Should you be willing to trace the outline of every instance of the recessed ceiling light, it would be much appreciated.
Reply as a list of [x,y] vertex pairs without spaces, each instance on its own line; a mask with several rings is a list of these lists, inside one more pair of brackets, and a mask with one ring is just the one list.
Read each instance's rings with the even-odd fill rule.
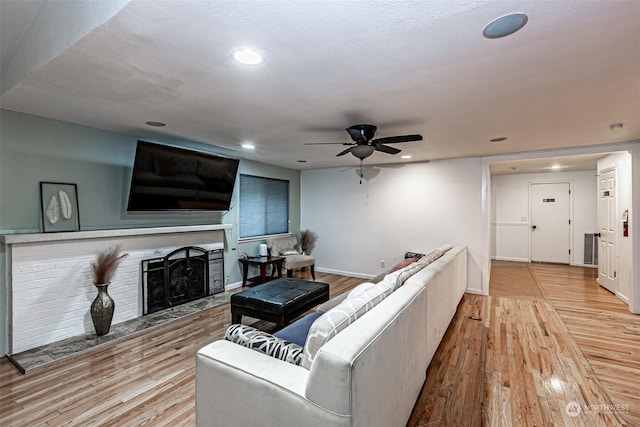
[[401,158],[404,159],[409,159],[413,157],[410,155],[402,155]]
[[611,131],[615,131],[622,130],[624,126],[623,123],[615,123],[610,125],[609,128]]
[[147,126],[158,127],[162,127],[166,126],[166,124],[162,122],[156,121],[146,121],[145,124],[149,125]]
[[251,150],[255,149],[255,145],[254,144],[249,142],[242,143],[242,148],[243,148]]
[[485,38],[492,39],[501,38],[514,33],[524,27],[528,20],[528,16],[523,13],[513,13],[498,18],[489,23],[483,30],[483,35]]
[[552,171],[553,170],[557,170],[562,168],[562,166],[557,164],[555,164],[551,166]]
[[507,137],[498,137],[490,139],[490,142],[501,142],[507,140]]
[[233,59],[242,64],[247,65],[257,65],[261,64],[264,60],[263,56],[261,54],[254,50],[246,48],[241,49],[233,50],[232,55]]

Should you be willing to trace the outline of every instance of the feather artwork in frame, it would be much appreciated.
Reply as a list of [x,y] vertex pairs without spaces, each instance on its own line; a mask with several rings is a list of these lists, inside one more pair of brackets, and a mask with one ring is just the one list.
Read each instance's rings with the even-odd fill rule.
[[74,183],[40,182],[41,210],[43,232],[50,232],[78,231],[80,229],[78,205],[77,187]]

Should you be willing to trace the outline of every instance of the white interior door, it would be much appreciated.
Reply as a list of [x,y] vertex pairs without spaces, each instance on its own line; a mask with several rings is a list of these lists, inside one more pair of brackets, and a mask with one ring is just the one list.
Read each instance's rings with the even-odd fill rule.
[[598,223],[600,236],[599,238],[598,267],[599,271],[598,278],[598,284],[615,293],[617,288],[616,281],[615,249],[616,223],[616,170],[610,170],[599,175]]
[[543,184],[532,184],[530,188],[531,218],[531,260],[535,262],[545,262],[570,264],[570,190],[569,183],[545,183]]

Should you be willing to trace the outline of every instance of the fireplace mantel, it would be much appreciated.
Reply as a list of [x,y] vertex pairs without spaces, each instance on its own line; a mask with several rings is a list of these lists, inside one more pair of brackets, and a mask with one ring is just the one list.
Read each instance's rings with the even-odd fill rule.
[[32,243],[71,240],[92,239],[131,236],[152,235],[175,233],[181,233],[211,231],[229,229],[233,228],[231,224],[215,224],[211,225],[176,226],[166,227],[133,228],[67,232],[51,233],[37,233],[0,235],[0,243],[9,244]]

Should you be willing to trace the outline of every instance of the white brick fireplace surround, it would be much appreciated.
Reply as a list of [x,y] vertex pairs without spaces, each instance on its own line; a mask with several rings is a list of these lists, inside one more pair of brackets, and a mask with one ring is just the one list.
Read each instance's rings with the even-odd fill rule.
[[97,293],[91,277],[90,265],[98,251],[120,244],[121,251],[129,254],[119,266],[108,290],[115,301],[113,324],[143,316],[141,260],[162,257],[174,250],[186,246],[197,246],[207,250],[224,249],[224,230],[232,227],[227,224],[211,225],[128,229],[10,235],[0,236],[0,242],[5,243],[7,274],[7,294],[8,354],[16,354],[36,347],[94,331],[90,313],[90,306]]

